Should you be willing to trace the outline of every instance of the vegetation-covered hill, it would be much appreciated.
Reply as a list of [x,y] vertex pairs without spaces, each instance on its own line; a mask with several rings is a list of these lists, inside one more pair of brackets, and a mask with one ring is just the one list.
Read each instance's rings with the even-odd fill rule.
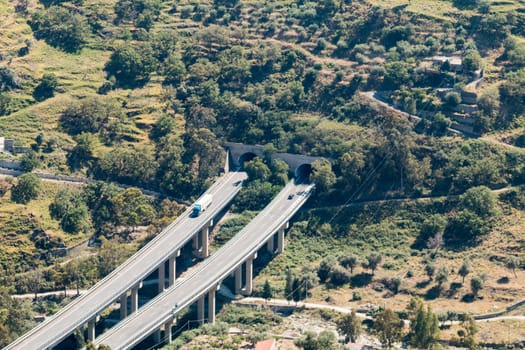
[[[525,148],[525,5],[519,1],[375,1],[281,1],[201,0],[185,1],[135,0],[0,0],[0,137],[13,138],[16,144],[29,147],[27,154],[0,154],[0,159],[21,160],[23,169],[75,175],[153,190],[160,194],[157,198],[145,197],[139,190],[97,183],[78,189],[63,190],[28,176],[0,182],[0,241],[3,245],[0,264],[5,271],[22,272],[54,264],[47,253],[53,249],[70,247],[90,237],[132,237],[136,228],[150,225],[152,233],[180,212],[180,207],[164,197],[190,199],[201,192],[224,165],[223,140],[266,145],[266,150],[319,155],[332,161],[317,163],[311,178],[317,182],[317,192],[291,234],[291,249],[263,270],[259,285],[268,277],[284,292],[285,266],[302,266],[305,255],[317,274],[319,265],[335,267],[345,285],[337,290],[348,300],[348,282],[368,301],[376,302],[383,297],[371,287],[396,288],[397,281],[371,276],[365,285],[345,273],[349,261],[333,262],[341,255],[355,254],[361,263],[373,251],[381,254],[383,266],[400,276],[411,273],[417,281],[405,288],[405,295],[435,295],[433,303],[446,310],[445,300],[459,294],[458,288],[445,288],[447,277],[438,286],[419,284],[423,274],[453,274],[459,267],[458,256],[470,259],[472,276],[483,277],[492,292],[484,296],[493,303],[512,301],[521,293],[520,287],[497,282],[504,265],[515,265],[522,279]],[[245,165],[252,178],[234,207],[258,211],[287,179],[287,166],[263,159]],[[440,197],[404,206],[396,202],[387,208],[378,203],[358,209],[344,206],[361,201],[406,198]],[[73,277],[45,275],[45,289],[73,285]],[[29,282],[16,279],[4,278],[6,286],[22,292],[30,290]],[[312,296],[322,298],[330,275],[314,291]],[[11,339],[23,328],[15,326],[0,339]],[[416,122],[407,120],[399,110],[422,117]],[[81,284],[87,285],[106,271],[102,268]],[[365,90],[384,102],[389,109],[362,94]],[[327,259],[326,250],[333,250],[334,259]],[[103,263],[80,259],[90,266]],[[467,309],[458,301],[453,308]]]

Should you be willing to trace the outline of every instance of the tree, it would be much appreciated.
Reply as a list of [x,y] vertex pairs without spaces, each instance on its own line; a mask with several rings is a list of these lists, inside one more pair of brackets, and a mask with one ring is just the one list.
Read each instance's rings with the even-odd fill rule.
[[15,292],[12,289],[3,284],[0,287],[0,347],[4,348],[12,341],[27,331],[31,327],[31,323],[27,321],[33,318],[33,312],[30,307],[31,303],[25,301],[14,299],[10,296]]
[[307,295],[309,290],[315,287],[319,283],[319,279],[317,274],[316,271],[311,269],[312,268],[304,267],[301,272],[301,285],[303,285],[305,289],[305,295]]
[[374,275],[375,271],[378,267],[382,260],[382,256],[378,254],[374,253],[372,253],[366,257],[366,267],[370,269],[372,271],[372,275]]
[[474,49],[472,49],[467,51],[463,57],[462,62],[463,70],[468,73],[472,73],[477,70],[481,68],[482,59],[478,51]]
[[77,293],[77,297],[80,293],[80,289],[84,276],[81,270],[81,265],[79,260],[71,260],[65,267],[64,279],[65,279],[64,287],[71,283],[75,283]]
[[353,273],[353,269],[358,265],[359,261],[357,256],[353,255],[344,255],[339,257],[339,262],[342,266],[346,268],[350,268],[350,272],[351,274]]
[[293,273],[291,269],[287,268],[286,271],[284,295],[287,300],[289,301],[293,299],[293,285],[294,277]]
[[44,74],[39,84],[35,88],[33,93],[33,97],[38,101],[42,101],[49,98],[53,97],[54,93],[58,86],[58,82],[57,77],[53,74]]
[[18,183],[12,187],[11,192],[11,199],[18,203],[26,204],[32,199],[36,199],[40,193],[41,185],[41,180],[34,174],[30,173],[26,173],[18,177]]
[[235,206],[241,208],[245,210],[260,210],[264,208],[270,201],[279,191],[281,188],[268,182],[262,182],[257,180],[248,184],[235,199]]
[[67,52],[77,52],[83,47],[86,42],[87,36],[90,30],[85,17],[77,13],[73,13],[66,8],[61,6],[53,6],[48,9],[43,11],[35,11],[30,22],[36,37],[39,39],[43,39],[50,45],[61,49]]
[[470,314],[466,314],[462,322],[463,329],[458,330],[458,335],[460,336],[462,345],[466,347],[471,350],[475,350],[479,348],[475,340],[475,336],[478,330],[474,319]]
[[40,270],[36,269],[31,271],[29,275],[28,274],[27,286],[30,291],[34,293],[34,301],[38,300],[37,299],[37,295],[43,283],[43,278],[42,273]]
[[117,22],[129,21],[140,27],[144,25],[144,17],[149,17],[156,18],[160,13],[160,1],[156,0],[119,0],[115,5],[115,12],[117,16]]
[[310,177],[312,182],[316,183],[316,187],[319,191],[324,192],[331,188],[336,181],[336,177],[332,170],[332,167],[329,161],[325,159],[320,159],[322,160],[317,160],[312,163],[312,173]]
[[362,327],[361,323],[362,323],[361,319],[356,315],[355,310],[352,309],[352,312],[341,317],[337,322],[338,329],[340,333],[345,335],[345,343],[349,341],[349,340],[354,343],[362,332]]
[[365,167],[366,163],[365,152],[359,150],[355,152],[347,152],[342,155],[340,159],[340,166],[341,176],[343,181],[348,188],[355,188],[361,182],[362,172]]
[[483,287],[483,279],[478,276],[472,278],[470,283],[472,294],[473,292],[474,297],[477,297],[479,292]]
[[39,166],[41,162],[39,157],[37,153],[35,151],[31,150],[30,150],[22,156],[21,161],[21,168],[27,172],[31,172],[31,171]]
[[330,274],[332,270],[337,264],[337,260],[332,256],[328,256],[324,258],[320,262],[317,273],[321,282],[325,282],[330,276]]
[[431,282],[433,278],[433,276],[435,273],[436,269],[435,265],[431,262],[430,262],[425,265],[425,271],[428,277]]
[[[208,129],[204,128],[189,131],[184,137],[184,142],[185,152],[182,160],[191,165],[193,171],[197,176],[198,181],[196,183],[202,184],[204,180],[216,175],[223,166],[224,164],[224,155],[223,150],[215,134]],[[196,189],[200,189],[198,186]]]
[[150,46],[144,45],[135,47],[129,44],[125,44],[116,48],[111,55],[109,60],[104,68],[110,76],[114,76],[120,85],[132,87],[146,83],[149,79],[151,74],[156,68],[157,63]]
[[484,218],[489,217],[495,216],[498,212],[497,207],[497,199],[496,195],[486,186],[477,186],[469,189],[463,194],[460,197],[460,205],[464,208],[470,210],[479,216]]
[[301,288],[302,286],[301,280],[297,277],[294,277],[292,285],[292,293],[293,299],[296,303],[302,299],[304,298],[304,293],[302,293],[303,288]]
[[255,344],[260,341],[266,338],[267,337],[266,334],[265,334],[261,332],[250,332],[247,336],[247,341],[249,341],[254,348],[255,346]]
[[330,279],[331,283],[337,286],[339,286],[349,282],[351,278],[351,276],[347,269],[343,268],[341,265],[337,264],[333,266],[330,272]]
[[525,98],[525,69],[520,69],[520,70],[511,72],[505,75],[505,79],[499,87],[500,103],[500,111],[502,119],[502,123],[501,127],[505,127],[511,124],[517,116],[522,115],[525,111],[525,105],[523,101]]
[[156,160],[152,149],[139,147],[138,148],[124,147],[120,147],[108,153],[102,158],[97,161],[96,176],[100,178],[112,180],[131,185],[141,184],[146,185],[150,183],[155,177],[159,165]]
[[273,291],[269,281],[267,280],[266,280],[263,288],[263,292],[262,295],[264,299],[268,300],[272,298],[273,296]]
[[389,63],[385,65],[386,70],[385,75],[383,81],[383,89],[388,90],[395,90],[404,85],[408,85],[410,82],[410,73],[408,69],[406,64],[401,62],[392,62],[394,63]]
[[163,137],[168,136],[173,133],[176,129],[176,123],[174,115],[165,114],[161,114],[153,126],[150,133],[150,138],[157,142]]
[[90,227],[88,208],[79,191],[68,189],[61,189],[56,195],[53,201],[49,206],[51,217],[60,221],[61,228],[67,233],[87,232]]
[[[109,134],[112,125],[124,123],[125,115],[122,106],[113,99],[106,97],[101,97],[98,96],[72,101],[60,117],[60,124],[69,135],[78,135],[82,133],[94,133]],[[113,137],[119,135],[108,135],[115,141],[119,141]]]
[[442,215],[438,214],[434,214],[426,218],[423,222],[420,229],[420,236],[423,241],[425,241],[431,238],[436,236],[439,232],[443,232],[446,226],[447,222],[446,218]]
[[68,162],[69,166],[73,169],[77,169],[87,165],[91,163],[94,158],[94,154],[95,150],[98,145],[98,141],[95,135],[85,132],[75,137],[76,144],[73,148],[68,155]]
[[21,80],[14,70],[8,66],[4,66],[0,67],[0,92],[10,91],[11,90],[16,89],[21,87]]
[[440,136],[444,135],[447,131],[447,130],[452,124],[452,120],[444,115],[443,113],[437,112],[432,119],[430,126],[430,130],[429,130],[432,135]]
[[519,259],[517,257],[513,256],[512,256],[508,258],[506,262],[506,267],[511,270],[516,278],[517,278],[517,275],[515,270],[520,267],[521,263]]
[[440,287],[445,283],[447,282],[448,278],[448,271],[445,267],[441,267],[438,271],[436,275],[436,280],[438,284]]
[[163,68],[165,78],[164,80],[164,84],[169,84],[175,86],[179,85],[184,79],[187,72],[186,67],[181,57],[173,54],[172,54],[164,61]]
[[261,158],[256,157],[250,161],[244,163],[244,169],[246,172],[250,181],[256,180],[257,179],[263,181],[267,181],[270,177],[271,173],[270,169],[264,162]]
[[334,333],[330,331],[322,331],[318,336],[313,332],[307,331],[304,336],[294,341],[294,344],[298,347],[305,350],[333,350],[338,349],[336,338]]
[[126,254],[125,247],[120,244],[115,240],[109,240],[102,238],[101,242],[101,246],[98,253],[98,269],[100,277],[104,277],[112,271],[123,262],[124,262],[126,258]]
[[470,210],[466,209],[458,212],[450,220],[445,231],[445,236],[448,239],[455,239],[461,241],[467,241],[474,240],[490,231],[492,226],[489,220],[478,215]]
[[445,103],[448,108],[452,109],[458,106],[461,102],[461,96],[458,92],[454,91],[451,91],[445,95]]
[[403,336],[404,323],[395,312],[387,308],[379,313],[376,317],[373,324],[373,331],[378,337],[380,341],[384,346],[388,347],[392,347],[394,343],[401,340]]
[[155,211],[149,201],[138,188],[131,187],[125,190],[115,197],[114,202],[118,220],[121,225],[131,226],[133,230],[136,226],[147,225],[151,223],[155,217]]
[[112,230],[114,225],[118,224],[117,210],[115,206],[114,199],[117,195],[123,191],[122,189],[113,184],[109,184],[101,181],[91,183],[87,184],[84,190],[84,197],[90,211],[92,221],[96,229],[103,232]]
[[0,91],[0,116],[8,115],[10,113],[11,103],[12,98],[7,94]]
[[462,278],[462,283],[464,283],[464,280],[467,275],[471,272],[471,268],[469,260],[464,260],[461,266],[458,271],[458,273]]
[[444,244],[444,240],[443,238],[444,232],[442,231],[438,231],[434,236],[429,238],[427,241],[427,246],[428,248],[433,250],[432,255],[433,256],[435,256],[439,250],[440,249],[441,249]]
[[411,345],[417,348],[424,349],[428,349],[437,342],[439,334],[439,323],[436,314],[432,312],[432,311],[429,305],[425,311],[423,303],[419,301],[415,315],[411,320],[410,327],[410,333],[409,333]]
[[289,178],[288,180],[289,167],[287,163],[279,159],[275,159],[271,164],[272,175],[270,179],[270,180],[273,184],[285,186],[284,185],[288,182]]
[[390,287],[393,293],[396,294],[398,293],[402,284],[402,279],[399,277],[394,277],[389,280]]

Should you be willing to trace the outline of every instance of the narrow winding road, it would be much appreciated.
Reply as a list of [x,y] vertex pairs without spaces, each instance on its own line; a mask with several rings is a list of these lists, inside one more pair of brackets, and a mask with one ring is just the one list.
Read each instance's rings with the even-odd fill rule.
[[[284,299],[271,299],[267,300],[263,298],[251,297],[247,297],[242,299],[233,301],[234,304],[243,305],[266,305],[280,307],[278,306],[300,309],[319,309],[330,310],[346,314],[351,313],[352,309],[348,307],[345,307],[323,304],[300,302],[295,302]],[[510,320],[525,321],[525,315],[507,315],[505,316],[500,316],[478,320],[475,322],[492,322],[506,320]],[[357,316],[367,319],[372,319],[372,317],[363,312],[356,312]],[[453,324],[459,324],[459,321],[454,321]]]

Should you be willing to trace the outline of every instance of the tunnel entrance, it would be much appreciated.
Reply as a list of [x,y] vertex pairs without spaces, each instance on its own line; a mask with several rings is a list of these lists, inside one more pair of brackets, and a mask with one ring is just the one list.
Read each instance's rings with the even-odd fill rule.
[[294,175],[296,179],[297,180],[301,180],[305,181],[309,180],[310,175],[312,171],[312,167],[311,164],[302,164],[295,169]]
[[243,154],[239,157],[239,161],[238,163],[241,169],[245,168],[244,167],[244,163],[252,160],[256,157],[258,157],[258,155],[254,153],[250,152],[248,152]]

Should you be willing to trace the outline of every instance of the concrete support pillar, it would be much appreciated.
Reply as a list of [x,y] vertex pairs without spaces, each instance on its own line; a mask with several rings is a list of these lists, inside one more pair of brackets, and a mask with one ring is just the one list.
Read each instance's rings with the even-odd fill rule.
[[199,248],[199,235],[198,233],[193,236],[192,245],[193,251],[198,252]]
[[164,338],[166,339],[166,343],[169,344],[171,344],[172,340],[172,326],[174,322],[170,320],[171,321],[166,322],[164,326],[165,333]]
[[277,249],[278,253],[283,253],[284,251],[285,244],[284,233],[285,228],[283,227],[281,227],[278,231],[278,247]]
[[158,330],[154,331],[153,335],[153,339],[155,344],[159,344],[161,339],[161,333],[160,329],[156,329]]
[[216,304],[216,288],[212,288],[208,293],[208,323],[214,324],[215,320]]
[[208,257],[209,253],[209,232],[210,224],[207,224],[202,228],[201,233],[201,239],[202,249],[200,255],[203,259],[204,258]]
[[174,284],[176,277],[176,256],[175,254],[171,256],[170,255],[168,262],[169,279],[168,283],[168,287],[170,287]]
[[206,295],[202,295],[198,300],[197,309],[197,316],[198,320],[201,325],[204,323],[204,317],[205,299]]
[[120,298],[120,318],[121,320],[127,317],[127,292],[125,293],[123,293]]
[[234,276],[235,282],[235,294],[239,294],[241,292],[242,286],[242,263],[235,271],[235,278]]
[[136,286],[131,289],[131,309],[130,314],[135,313],[138,309],[138,292],[139,286]]
[[88,321],[88,330],[87,334],[88,338],[88,341],[93,342],[95,339],[95,333],[96,317]]
[[267,242],[267,251],[272,254],[273,254],[275,250],[274,245],[274,236],[273,233]]
[[249,257],[246,262],[245,277],[245,287],[244,291],[246,295],[250,295],[252,293],[253,285],[253,257]]
[[158,292],[161,293],[164,291],[165,287],[165,262],[163,261],[160,265],[158,269]]

